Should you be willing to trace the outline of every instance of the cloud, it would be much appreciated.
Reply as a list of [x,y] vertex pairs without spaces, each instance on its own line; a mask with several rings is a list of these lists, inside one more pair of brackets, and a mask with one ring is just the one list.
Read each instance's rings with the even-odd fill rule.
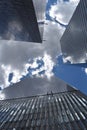
[[[44,75],[50,78],[53,74],[52,70],[56,60],[56,58],[59,54],[60,56],[61,50],[60,43],[60,39],[65,29],[65,28],[61,26],[57,23],[46,20],[45,22],[48,23],[44,25],[44,34],[43,39],[44,39],[42,44],[38,43],[25,42],[13,41],[12,39],[8,41],[6,40],[0,40],[0,87],[4,88],[10,85],[9,81],[8,83],[9,74],[12,73],[13,73],[13,77],[11,81],[12,82],[14,83],[19,82],[22,77],[27,75],[30,72],[27,70],[30,65],[32,69],[33,68],[36,68],[34,69],[36,70],[32,71],[32,75],[39,75],[37,74]],[[54,15],[60,14],[65,17],[63,18],[64,22],[64,23],[69,20],[65,20],[69,17],[66,18],[66,14],[67,13],[68,16],[71,12],[69,11],[72,10],[70,5],[66,3],[66,6],[63,5],[61,1],[59,7],[59,3],[56,5],[52,5],[50,11],[49,10],[50,15],[56,14]],[[38,67],[37,60],[39,58],[44,61],[44,66],[42,66],[38,69],[36,69]],[[29,61],[32,60],[33,58],[33,62],[30,63]],[[65,7],[69,9],[66,11]],[[63,10],[63,8],[64,9],[64,13]],[[73,4],[73,6],[72,9],[74,6]],[[55,6],[55,10],[54,8]],[[71,4],[72,6],[72,3]],[[53,11],[53,14],[52,13]]]
[[63,1],[65,0],[58,0],[57,4],[52,5],[50,10],[49,11],[49,15],[54,18],[56,17],[58,21],[63,22],[61,23],[67,24],[71,18],[72,15],[79,1],[80,0],[72,0],[65,2]]
[[[76,55],[63,57],[63,63],[68,63],[68,62],[72,64],[82,63],[86,63],[87,56],[85,52],[81,55]],[[76,56],[76,57],[75,58],[75,56]]]
[[10,65],[6,65],[2,64],[1,67],[2,72],[3,70],[3,76],[2,74],[4,81],[2,81],[2,84],[5,85],[1,88],[4,88],[4,86],[9,86],[10,84],[9,80],[8,80],[10,72],[11,73],[15,74],[14,75],[11,81],[12,83],[16,83],[16,82],[20,81],[21,76],[20,73],[20,72],[23,73],[19,70],[15,69],[12,68],[11,63]]
[[48,79],[52,78],[50,77],[53,76],[53,72],[52,71],[54,66],[54,62],[52,61],[52,57],[46,53],[44,53],[43,57],[39,57],[32,59],[34,61],[32,63],[30,62],[26,64],[25,63],[25,68],[27,72],[28,75],[30,71],[30,76],[34,76],[34,75],[38,77],[40,77],[38,76],[45,77],[43,76],[47,77]]
[[5,94],[0,92],[0,100],[4,100],[5,98]]
[[[4,77],[5,81],[4,81],[5,83],[4,84],[5,86],[9,86],[10,85],[9,76],[11,73],[12,75],[11,83],[15,83],[20,81],[20,80],[24,75],[26,78],[27,74],[29,76],[44,77],[44,76],[48,78],[49,79],[53,76],[53,72],[52,72],[54,64],[54,62],[52,60],[51,56],[45,53],[44,53],[43,57],[38,57],[31,60],[33,60],[32,64],[31,62],[24,64],[24,67],[22,71],[21,71],[17,69],[14,70],[10,64],[10,66],[2,65],[1,67],[4,72]],[[41,65],[40,64],[39,65],[40,61],[44,63]],[[44,72],[45,73],[40,73],[40,72]],[[28,72],[32,71],[31,72],[31,73]]]
[[[34,62],[30,65],[34,68],[36,68],[38,66],[35,59],[42,58],[44,62],[45,63],[43,68],[40,68],[40,70],[33,71],[32,74],[33,75],[34,75],[41,72],[41,71],[45,70],[45,74],[47,77],[51,77],[49,76],[53,74],[51,73],[55,60],[56,62],[56,58],[55,57],[61,52],[59,40],[61,36],[61,32],[62,32],[61,30],[59,34],[57,29],[62,30],[60,25],[59,27],[58,24],[54,24],[48,21],[45,21],[49,24],[47,25],[45,25],[45,29],[44,38],[46,41],[42,41],[44,42],[41,44],[37,43],[19,42],[15,42],[11,40],[12,41],[1,41],[0,48],[1,49],[0,54],[0,66],[1,80],[0,84],[1,86],[4,85],[3,88],[10,85],[9,81],[8,83],[8,78],[10,73],[14,73],[12,74],[14,75],[11,82],[15,83],[20,81],[20,77],[21,79],[23,75],[27,75],[28,74],[27,67],[25,67],[29,65],[28,62],[29,60],[34,59]],[[58,28],[58,29],[56,28],[57,26]]]
[[87,76],[87,68],[82,68],[82,72],[83,70]]

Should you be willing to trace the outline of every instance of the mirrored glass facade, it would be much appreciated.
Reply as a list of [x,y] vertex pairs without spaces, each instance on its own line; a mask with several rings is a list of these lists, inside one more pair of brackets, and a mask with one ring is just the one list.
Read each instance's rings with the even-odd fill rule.
[[39,96],[30,97],[17,99],[13,99],[0,101],[0,130],[87,130],[87,97],[85,96],[80,92],[76,90],[72,90],[74,91],[60,93],[50,94]]
[[[39,27],[38,20],[38,16],[41,21],[43,21],[45,12],[45,4],[46,4],[45,0],[42,2],[40,3],[39,1],[41,0],[35,0],[36,2],[36,3],[31,0],[0,0],[0,39],[3,40],[10,40],[21,41],[36,42],[40,42],[41,44],[42,40],[42,35],[43,35],[41,30],[43,30],[43,27],[44,23],[42,24],[42,28]],[[36,9],[37,4],[36,6],[35,4],[37,3],[38,5],[40,4],[44,6],[41,6],[40,10]],[[39,14],[40,12],[40,16]]]
[[70,21],[60,41],[61,43],[61,47],[64,58],[67,58],[71,61],[69,62],[76,63],[82,63],[87,62],[87,0],[80,0],[80,1]]
[[[46,4],[46,0],[32,0],[34,5],[35,12],[37,19],[37,21],[38,25],[41,37],[43,39],[44,26],[45,20],[45,16]],[[42,3],[42,4],[41,5],[41,3]]]

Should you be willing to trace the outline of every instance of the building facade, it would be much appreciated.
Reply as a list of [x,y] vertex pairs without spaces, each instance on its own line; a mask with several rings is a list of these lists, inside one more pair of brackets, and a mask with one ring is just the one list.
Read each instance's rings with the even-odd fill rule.
[[72,90],[74,91],[61,93],[43,95],[32,97],[23,98],[17,99],[13,99],[0,101],[0,130],[87,130],[87,97],[82,94],[78,91],[76,90]]
[[[44,23],[45,7],[46,3],[45,0],[44,1],[38,0],[36,0],[36,4],[33,0],[4,0],[0,0],[0,39],[3,40],[9,40],[22,41],[33,42],[37,42],[41,43],[42,42],[43,30]],[[40,4],[41,4],[41,6],[40,11],[38,7],[36,6]],[[38,23],[41,21],[43,21],[43,24],[41,25]]]
[[[32,79],[27,78],[14,86],[10,86],[10,87],[3,90],[0,94],[0,96],[4,94],[3,100],[0,100],[0,130],[87,130],[87,96],[81,93],[81,92],[62,81],[56,78],[52,78],[52,80],[48,80],[44,78],[43,79],[37,78],[36,79],[30,78]],[[41,92],[41,88],[44,89]],[[17,94],[18,92],[19,96]],[[40,86],[40,91],[39,89]],[[32,92],[35,91],[34,93]]]
[[80,0],[80,1],[70,21],[60,41],[61,43],[62,55],[63,53],[64,58],[68,58],[70,61],[70,62],[75,63],[83,63],[87,61],[87,0]]

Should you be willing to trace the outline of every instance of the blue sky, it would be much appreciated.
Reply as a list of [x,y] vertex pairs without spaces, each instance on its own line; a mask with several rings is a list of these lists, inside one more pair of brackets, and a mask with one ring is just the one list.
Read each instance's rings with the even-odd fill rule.
[[9,41],[6,43],[3,41],[1,42],[0,47],[1,51],[0,52],[0,74],[1,72],[0,79],[0,84],[1,88],[4,88],[12,84],[20,81],[27,77],[38,76],[44,76],[48,78],[49,79],[51,79],[51,76],[55,75],[56,76],[70,84],[74,86],[86,94],[87,94],[87,65],[85,64],[76,64],[72,65],[68,63],[66,64],[64,64],[62,59],[60,43],[60,39],[72,15],[79,1],[80,0],[48,0],[47,6],[46,9],[46,23],[44,31],[44,37],[45,41],[41,44],[35,43],[29,43],[23,42],[23,43],[11,41]]
[[62,79],[73,86],[80,90],[84,93],[87,94],[87,74],[85,72],[86,67],[87,69],[87,64],[63,64],[62,57],[60,57],[62,56],[58,57],[57,63],[53,70],[56,76]]

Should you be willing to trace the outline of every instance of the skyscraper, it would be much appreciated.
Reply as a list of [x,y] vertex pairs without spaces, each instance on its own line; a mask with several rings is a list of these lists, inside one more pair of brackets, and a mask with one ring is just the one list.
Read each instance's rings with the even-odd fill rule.
[[26,79],[23,81],[3,90],[0,95],[3,95],[3,100],[0,101],[0,130],[26,130],[86,130],[87,128],[87,96],[86,96],[76,89],[68,85],[64,82],[58,79],[53,77],[50,81],[44,78],[43,79],[37,78]]
[[[20,41],[37,42],[42,42],[43,31],[45,11],[45,6],[46,2],[43,0],[35,0],[37,2],[34,2],[34,0],[5,0],[0,0],[0,39],[3,40],[11,40]],[[37,7],[37,4],[40,4],[40,8]]]
[[80,1],[70,21],[60,41],[61,43],[61,47],[64,58],[67,58],[67,56],[69,60],[73,63],[77,63],[86,62],[87,58],[87,0],[80,0]]

